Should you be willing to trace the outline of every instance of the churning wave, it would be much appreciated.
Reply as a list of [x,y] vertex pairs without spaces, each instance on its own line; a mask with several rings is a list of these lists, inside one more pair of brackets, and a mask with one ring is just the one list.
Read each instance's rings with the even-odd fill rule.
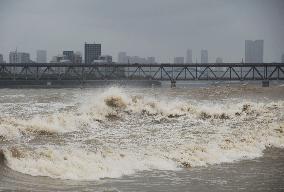
[[[171,99],[164,99],[160,100],[143,94],[129,94],[123,88],[111,87],[92,97],[80,98],[80,105],[69,110],[24,118],[11,117],[0,118],[0,141],[8,143],[18,140],[26,141],[16,145],[8,144],[1,148],[0,155],[1,162],[13,170],[34,176],[48,176],[54,178],[82,180],[95,180],[107,177],[119,177],[125,175],[133,174],[138,171],[152,170],[156,169],[163,170],[174,170],[199,166],[203,166],[259,157],[262,155],[264,149],[268,147],[284,147],[284,102],[259,103],[253,102],[236,102],[228,101],[216,103]],[[42,142],[31,143],[30,140],[36,140],[46,136],[57,139],[61,142]]]

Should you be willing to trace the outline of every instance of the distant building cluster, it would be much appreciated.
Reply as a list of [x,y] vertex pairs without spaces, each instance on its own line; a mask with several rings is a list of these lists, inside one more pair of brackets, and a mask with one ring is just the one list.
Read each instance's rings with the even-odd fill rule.
[[[193,63],[193,59],[192,50],[190,49],[189,48],[186,52],[186,56],[185,58],[181,56],[177,57],[174,57],[174,59],[173,63],[176,64],[182,64],[186,63],[187,64],[191,64]],[[209,62],[208,55],[208,50],[202,49],[201,52],[200,59],[200,63],[205,64]],[[197,59],[196,62],[197,64]]]
[[72,63],[81,64],[82,62],[82,57],[80,52],[73,53],[75,52],[73,51],[63,51],[61,55],[60,54],[56,56],[53,56],[51,61],[49,62],[54,63]]
[[128,56],[126,52],[119,52],[118,55],[118,63],[132,63],[130,64],[136,63],[151,64],[156,63],[155,57],[149,57],[145,58],[137,56]]
[[[245,63],[263,63],[264,43],[264,41],[262,40],[256,40],[254,41],[250,40],[246,40],[245,43]],[[200,53],[200,63],[204,64],[209,63],[209,57],[208,50],[204,49],[202,49]],[[192,50],[190,49],[189,48],[186,52],[186,58],[185,63],[189,64],[193,63],[193,59]],[[179,64],[184,63],[184,57],[174,57],[174,63]],[[216,63],[223,63],[223,58],[219,57],[216,58]],[[281,62],[283,63],[284,59],[283,61],[283,55],[282,58]],[[197,60],[196,58],[196,63],[198,63]]]
[[[79,64],[83,63],[87,64],[106,63],[114,63],[111,55],[102,54],[102,45],[97,43],[84,43],[84,58],[80,52],[75,52],[72,50],[63,50],[62,53],[52,57],[52,59],[48,62],[52,63],[68,63]],[[244,63],[263,63],[264,47],[264,40],[245,40],[245,56]],[[16,50],[9,53],[9,63],[48,63],[47,54],[47,50],[36,50],[36,61],[31,61],[30,54],[26,52],[21,52]],[[132,63],[148,64],[152,64],[156,63],[156,58],[152,56],[148,57],[130,56],[125,52],[119,52],[117,60],[118,63],[127,63],[134,64]],[[198,63],[197,56],[194,62],[193,54],[191,49],[187,49],[185,57],[181,56],[174,57],[173,63],[178,64],[185,64]],[[199,63],[205,64],[209,62],[209,55],[208,50],[202,49],[200,53],[200,58]],[[223,57],[216,57],[216,63],[223,63]],[[0,63],[6,63],[2,54],[0,54]],[[284,63],[284,52],[281,57],[281,63]]]

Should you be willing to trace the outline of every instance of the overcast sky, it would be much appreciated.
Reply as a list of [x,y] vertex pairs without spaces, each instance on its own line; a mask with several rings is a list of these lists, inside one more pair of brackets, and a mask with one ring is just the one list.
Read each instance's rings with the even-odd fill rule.
[[8,52],[14,50],[29,52],[33,60],[37,49],[47,49],[49,59],[65,50],[71,50],[83,52],[85,42],[93,42],[102,43],[102,54],[111,54],[116,60],[118,51],[126,51],[128,55],[145,57],[154,55],[158,61],[165,62],[172,61],[174,56],[185,56],[187,47],[193,50],[193,57],[200,61],[200,49],[207,49],[209,53],[209,61],[213,63],[218,56],[223,57],[225,62],[240,62],[244,55],[244,43],[246,39],[264,39],[264,62],[280,61],[281,54],[284,53],[284,0],[0,0],[0,51],[8,61]]

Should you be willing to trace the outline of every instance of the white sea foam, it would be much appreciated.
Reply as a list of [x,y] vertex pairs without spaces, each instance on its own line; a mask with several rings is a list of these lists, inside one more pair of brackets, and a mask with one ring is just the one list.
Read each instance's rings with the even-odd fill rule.
[[235,101],[213,102],[192,102],[184,100],[158,100],[150,96],[143,95],[127,94],[122,88],[111,88],[98,93],[93,97],[79,98],[84,101],[76,110],[59,112],[49,115],[40,115],[25,119],[2,119],[0,123],[0,135],[9,138],[19,137],[23,134],[51,134],[71,132],[75,131],[80,140],[74,140],[72,145],[45,145],[22,147],[14,149],[9,146],[3,148],[7,165],[12,169],[24,173],[36,176],[47,176],[55,178],[82,180],[94,180],[106,177],[118,177],[139,171],[155,169],[174,170],[183,167],[205,166],[225,162],[231,162],[244,159],[250,159],[262,156],[263,150],[268,147],[284,147],[284,127],[283,123],[284,117],[284,101],[263,103]]
[[141,156],[138,154],[132,154],[124,151],[111,151],[109,150],[93,152],[73,147],[71,148],[60,148],[58,149],[51,146],[47,148],[37,149],[33,151],[28,151],[22,150],[18,152],[21,155],[15,156],[15,151],[13,156],[13,151],[9,150],[4,150],[4,153],[7,160],[7,165],[13,169],[23,173],[29,174],[35,176],[48,176],[54,178],[81,180],[95,180],[106,177],[119,177],[123,175],[127,175],[132,174],[138,171],[155,169],[176,170],[176,163],[168,159],[161,157]]
[[6,117],[0,120],[0,135],[6,139],[11,140],[16,139],[25,135],[39,134],[40,135],[50,135],[59,133],[63,133],[72,132],[80,130],[82,131],[88,127],[93,126],[91,127],[97,126],[98,122],[94,121],[91,117],[84,114],[66,113],[57,113],[46,115],[37,115],[31,118],[26,119],[10,117]]

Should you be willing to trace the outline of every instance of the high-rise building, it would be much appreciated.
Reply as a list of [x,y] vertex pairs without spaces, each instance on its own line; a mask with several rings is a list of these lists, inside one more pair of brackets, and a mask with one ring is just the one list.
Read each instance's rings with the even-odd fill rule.
[[263,59],[264,41],[262,40],[256,40],[254,41],[250,40],[246,40],[245,43],[245,63],[263,63]]
[[284,63],[284,54],[282,54],[281,61],[281,63]]
[[193,63],[192,56],[192,50],[190,49],[188,49],[186,53],[186,63]]
[[219,63],[223,63],[223,59],[221,57],[217,57],[216,59],[216,63],[219,64]]
[[184,57],[175,57],[174,60],[174,64],[184,64]]
[[4,63],[4,59],[2,54],[0,54],[0,63]]
[[13,51],[14,52],[10,52],[9,55],[9,62],[12,63],[29,63],[31,62],[30,58],[30,54],[28,53]]
[[[221,72],[224,72],[228,69],[225,67],[217,68],[213,67],[212,69],[215,71],[219,71],[218,70]],[[222,64],[223,62],[223,58],[219,57],[217,57],[216,60],[216,64]]]
[[73,63],[74,59],[74,51],[63,51],[63,56],[65,60],[68,60]]
[[75,52],[77,53],[74,53],[73,59],[73,63],[77,64],[81,64],[82,62],[82,56],[80,52]]
[[201,50],[201,62],[202,64],[207,63],[208,63],[208,51],[206,50]]
[[47,61],[47,54],[46,50],[37,50],[36,54],[37,56],[36,60],[38,64],[39,63],[46,63]]
[[128,59],[127,54],[126,52],[119,52],[118,55],[118,63],[128,63]]
[[85,63],[88,64],[92,63],[94,60],[98,60],[101,55],[101,44],[97,44],[95,43],[91,44],[85,43]]

